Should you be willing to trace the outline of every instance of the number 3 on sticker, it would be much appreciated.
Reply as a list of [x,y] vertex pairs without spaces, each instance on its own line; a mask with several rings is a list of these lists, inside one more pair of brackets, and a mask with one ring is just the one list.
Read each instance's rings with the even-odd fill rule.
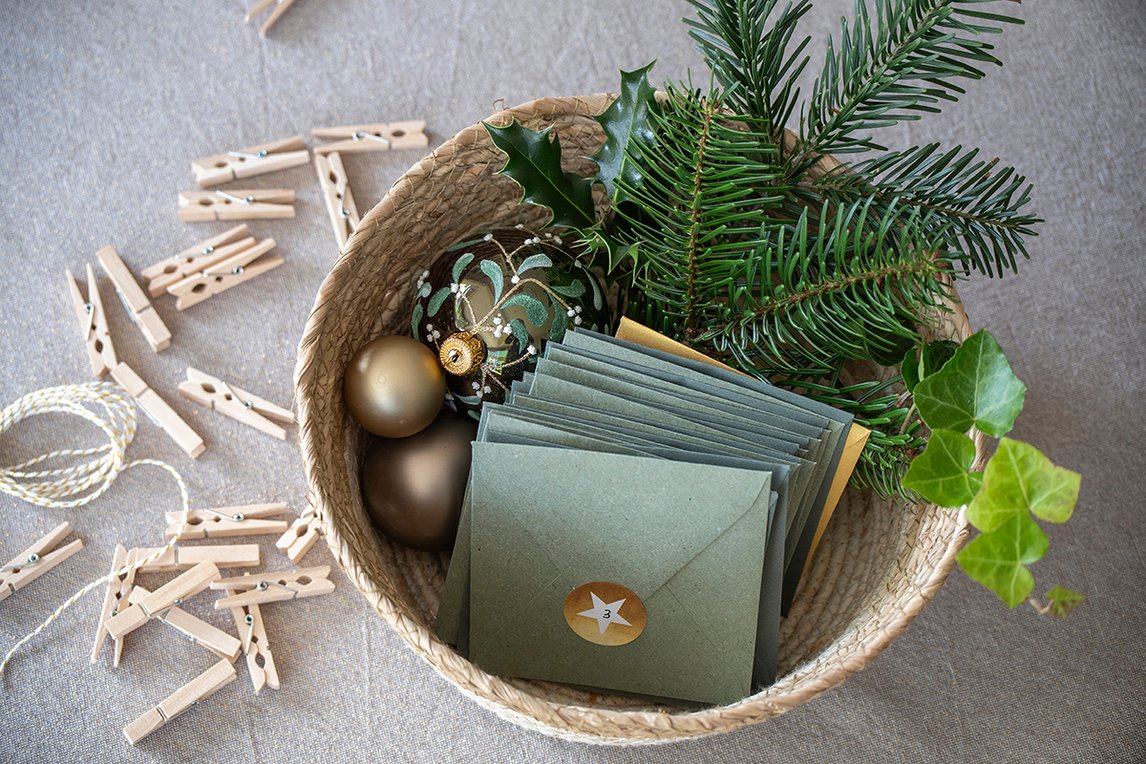
[[647,615],[643,602],[633,591],[617,583],[600,581],[587,583],[577,587],[568,595],[564,603],[564,616],[571,630],[580,637],[592,643],[604,646],[618,646],[630,643],[638,637],[646,627]]

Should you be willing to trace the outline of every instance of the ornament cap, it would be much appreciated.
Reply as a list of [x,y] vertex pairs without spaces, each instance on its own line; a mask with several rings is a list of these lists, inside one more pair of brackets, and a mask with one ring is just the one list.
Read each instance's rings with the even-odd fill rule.
[[484,344],[476,335],[466,332],[456,332],[445,339],[440,346],[439,359],[444,369],[449,373],[456,376],[465,376],[476,370],[484,360],[486,351]]

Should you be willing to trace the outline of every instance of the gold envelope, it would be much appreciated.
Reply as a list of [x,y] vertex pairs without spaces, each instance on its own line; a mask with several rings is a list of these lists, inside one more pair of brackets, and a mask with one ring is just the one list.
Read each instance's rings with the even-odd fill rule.
[[[478,441],[474,445],[471,479],[470,659],[490,673],[573,684],[689,702],[717,704],[733,702],[750,694],[764,549],[771,498],[770,473],[613,454]],[[643,632],[627,645],[597,645],[576,634],[566,618],[564,603],[572,591],[589,582],[611,582],[629,588],[643,603],[647,616]],[[620,604],[617,613],[631,616],[630,605]]]

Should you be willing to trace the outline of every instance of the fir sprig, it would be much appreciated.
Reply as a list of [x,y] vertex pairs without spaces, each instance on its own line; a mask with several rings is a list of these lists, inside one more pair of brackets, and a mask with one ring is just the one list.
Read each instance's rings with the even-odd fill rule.
[[839,43],[830,40],[822,72],[815,84],[802,127],[802,143],[807,157],[883,149],[867,131],[920,117],[920,113],[937,113],[943,101],[954,101],[965,92],[956,80],[977,80],[986,75],[979,65],[1002,65],[991,53],[993,46],[977,37],[1002,31],[1000,24],[1023,23],[1015,17],[978,10],[977,6],[995,0],[874,0],[875,16],[869,12],[867,0],[856,0],[856,14],[851,26],[844,19]]
[[803,53],[811,38],[806,36],[792,48],[792,40],[799,21],[811,8],[810,0],[788,3],[772,18],[780,0],[690,0],[697,13],[697,19],[684,19],[690,33],[717,80],[726,91],[725,105],[738,113],[761,119],[772,143],[782,146],[783,132],[801,97],[796,82],[810,59]]
[[838,203],[873,195],[883,206],[900,203],[918,206],[934,213],[932,221],[945,229],[965,271],[975,270],[990,276],[1017,271],[1018,258],[1028,258],[1024,237],[1037,235],[1033,227],[1042,221],[1036,216],[1024,211],[1030,200],[1031,186],[1012,166],[999,167],[998,159],[980,160],[977,149],[963,151],[961,145],[943,153],[935,143],[902,151],[889,152],[850,166],[842,166],[816,180],[816,191]]

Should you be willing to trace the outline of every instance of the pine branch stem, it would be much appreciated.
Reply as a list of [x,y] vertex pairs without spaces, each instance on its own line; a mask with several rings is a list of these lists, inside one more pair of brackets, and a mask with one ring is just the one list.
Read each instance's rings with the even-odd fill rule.
[[704,168],[707,145],[716,107],[715,102],[711,99],[705,101],[705,110],[700,128],[700,133],[697,145],[693,187],[690,201],[689,216],[690,226],[687,259],[688,264],[684,330],[688,337],[695,331],[694,322],[697,300],[697,283],[699,279],[699,236],[701,229],[700,219],[703,203],[701,190],[704,178]]

